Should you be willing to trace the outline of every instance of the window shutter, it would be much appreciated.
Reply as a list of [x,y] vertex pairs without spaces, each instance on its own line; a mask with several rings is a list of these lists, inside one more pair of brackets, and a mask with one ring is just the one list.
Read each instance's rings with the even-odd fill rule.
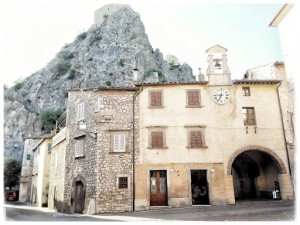
[[125,152],[125,134],[114,134],[114,139],[113,137],[114,144],[113,146],[115,147],[113,148],[115,152]]
[[80,103],[77,107],[77,121],[84,120],[84,103]]
[[201,147],[203,146],[202,137],[202,132],[200,131],[191,131],[190,134],[190,143],[191,147]]
[[163,132],[161,131],[154,131],[152,132],[151,133],[151,144],[152,146],[150,147],[155,148],[163,148],[164,144],[163,146]]
[[198,106],[200,105],[199,96],[199,91],[197,90],[193,91],[195,90],[191,91],[189,91],[187,92],[188,98],[188,106]]
[[161,107],[162,105],[161,95],[161,91],[157,91],[153,92],[150,92],[150,106],[155,107]]

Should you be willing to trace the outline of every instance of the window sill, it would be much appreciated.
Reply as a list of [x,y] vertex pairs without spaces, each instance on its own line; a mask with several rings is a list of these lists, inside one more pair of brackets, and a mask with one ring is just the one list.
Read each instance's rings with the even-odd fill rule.
[[198,105],[200,106],[184,106],[187,108],[203,108],[205,106],[202,105]]
[[130,154],[130,152],[128,151],[120,152],[110,151],[109,154]]
[[198,147],[190,147],[188,146],[185,148],[190,149],[204,149],[208,148],[208,146]]
[[147,149],[152,149],[157,150],[164,149],[168,149],[168,147],[157,148],[153,147],[147,147]]
[[153,106],[148,106],[148,109],[162,109],[166,107],[163,106],[155,106],[157,107]]

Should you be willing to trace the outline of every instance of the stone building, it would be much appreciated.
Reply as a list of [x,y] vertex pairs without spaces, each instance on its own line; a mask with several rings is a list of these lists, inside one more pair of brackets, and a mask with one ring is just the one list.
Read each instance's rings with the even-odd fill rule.
[[32,137],[30,138],[25,138],[24,141],[24,145],[23,156],[21,172],[20,184],[19,199],[20,202],[29,202],[30,200],[31,189],[32,175],[33,161],[32,152],[35,146],[40,142],[41,138],[39,137]]
[[53,134],[48,134],[50,135],[45,135],[33,149],[33,161],[32,178],[31,187],[30,202],[35,205],[39,207],[47,207],[48,203],[49,178],[50,172],[51,147]]
[[102,87],[93,89],[75,89],[69,90],[67,112],[65,167],[64,196],[60,199],[64,202],[58,210],[62,212],[71,213],[84,213],[91,214],[105,212],[113,212],[132,211],[133,188],[132,181],[134,154],[137,150],[138,133],[134,127],[137,123],[138,117],[137,109],[135,108],[137,88],[129,87]]
[[218,205],[235,204],[236,199],[251,198],[267,198],[272,196],[275,181],[279,182],[282,200],[293,199],[293,187],[289,168],[290,164],[285,139],[285,131],[282,121],[281,101],[286,97],[279,96],[286,93],[286,86],[281,84],[281,79],[253,79],[231,80],[230,70],[227,64],[227,49],[217,45],[207,49],[208,58],[207,81],[202,81],[191,83],[141,83],[136,85],[143,89],[139,96],[139,108],[140,116],[139,129],[140,137],[139,142],[140,158],[135,164],[135,210],[146,210],[157,206],[178,207],[197,205]]

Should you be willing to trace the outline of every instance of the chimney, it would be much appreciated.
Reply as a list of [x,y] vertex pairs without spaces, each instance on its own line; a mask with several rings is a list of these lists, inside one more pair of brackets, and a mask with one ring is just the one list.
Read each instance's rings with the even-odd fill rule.
[[201,73],[201,68],[197,68],[199,69],[198,80],[198,82],[205,81],[205,80],[204,74]]
[[139,70],[136,68],[134,68],[133,71],[133,82],[138,82],[139,80],[139,72],[138,74]]

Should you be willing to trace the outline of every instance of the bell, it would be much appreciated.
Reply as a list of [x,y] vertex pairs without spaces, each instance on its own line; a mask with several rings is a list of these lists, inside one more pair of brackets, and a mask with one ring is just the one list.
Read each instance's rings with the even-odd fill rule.
[[215,63],[215,68],[221,69],[221,64],[218,62]]

